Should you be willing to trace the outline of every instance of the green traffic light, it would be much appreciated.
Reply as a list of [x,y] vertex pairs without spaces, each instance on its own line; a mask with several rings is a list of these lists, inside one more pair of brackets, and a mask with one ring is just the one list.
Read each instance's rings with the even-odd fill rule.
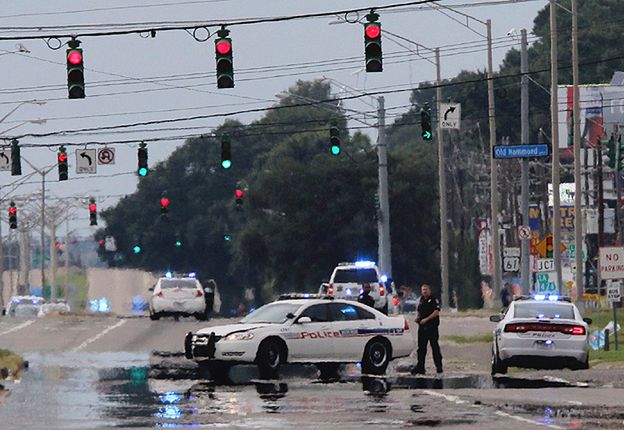
[[230,241],[231,240],[231,236],[229,234],[225,234],[224,236],[224,240],[226,241]]
[[221,164],[224,169],[229,169],[232,165],[232,161],[228,159],[224,159]]
[[133,250],[134,254],[138,254],[140,253],[142,249],[141,246],[137,245],[136,244],[133,248]]
[[331,147],[331,151],[332,155],[339,155],[341,151],[340,147],[338,146],[334,145]]
[[429,131],[425,131],[423,134],[423,138],[426,140],[430,140],[432,137],[432,133]]
[[182,242],[180,240],[176,240],[175,242],[175,246],[177,247],[181,247],[182,246]]
[[143,167],[142,167],[138,169],[138,175],[142,177],[143,177],[147,176],[148,170],[147,168]]

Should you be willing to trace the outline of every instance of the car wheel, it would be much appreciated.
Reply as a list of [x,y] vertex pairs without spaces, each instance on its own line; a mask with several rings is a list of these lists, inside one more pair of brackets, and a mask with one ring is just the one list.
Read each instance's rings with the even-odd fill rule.
[[576,369],[581,370],[586,370],[590,368],[589,361],[589,354],[587,354],[587,356],[585,360],[583,361],[579,361],[577,366]]
[[279,368],[283,361],[285,361],[285,353],[284,348],[276,339],[268,339],[261,343],[258,349],[256,360],[260,375],[261,378],[270,379],[277,379],[279,374]]
[[340,363],[319,363],[315,365],[320,371],[319,379],[325,381],[331,380],[335,380],[339,379],[338,371],[340,367]]
[[368,343],[365,348],[362,360],[362,373],[367,374],[379,375],[384,374],[391,358],[391,353],[388,341],[382,338],[375,338]]
[[491,375],[493,376],[496,374],[506,374],[507,372],[508,367],[507,366],[503,361],[498,358],[498,354],[497,354],[493,351],[492,350],[491,369]]
[[151,320],[159,320],[160,318],[160,314],[158,313],[150,312],[150,316],[149,314]]
[[227,384],[231,384],[232,382],[229,376],[229,371],[232,366],[231,364],[226,362],[220,361],[209,361],[205,362],[199,363],[198,372],[199,370],[199,377],[202,379],[207,379],[211,380],[215,383],[221,385]]

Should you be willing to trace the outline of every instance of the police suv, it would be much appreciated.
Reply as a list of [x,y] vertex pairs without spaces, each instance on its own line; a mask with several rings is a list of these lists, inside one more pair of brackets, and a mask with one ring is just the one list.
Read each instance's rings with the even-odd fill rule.
[[226,374],[231,365],[242,363],[256,363],[262,377],[276,379],[280,365],[287,363],[315,363],[321,372],[321,378],[330,378],[335,375],[341,363],[361,362],[363,374],[383,374],[391,360],[409,355],[412,351],[414,343],[407,321],[401,317],[389,317],[367,306],[354,302],[313,295],[298,296],[286,295],[275,302],[262,306],[236,324],[211,327],[188,333],[185,339],[185,357],[197,361],[201,368],[207,369],[215,380]]
[[503,315],[492,315],[489,321],[498,322],[493,334],[491,369],[492,375],[498,373],[505,374],[509,366],[543,369],[558,368],[585,369],[589,368],[588,326],[592,319],[582,317],[578,309],[569,299],[553,295],[537,295],[531,297],[523,296],[514,300]]

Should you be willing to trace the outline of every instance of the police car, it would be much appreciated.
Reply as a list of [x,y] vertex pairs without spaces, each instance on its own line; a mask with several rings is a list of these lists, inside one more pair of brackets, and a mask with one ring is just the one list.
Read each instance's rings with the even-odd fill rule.
[[160,278],[157,282],[155,286],[149,289],[153,293],[149,298],[149,310],[151,320],[157,320],[164,316],[173,316],[177,318],[180,316],[194,316],[199,320],[205,320],[207,316],[206,311],[206,304],[203,287],[195,277],[195,273],[190,273],[186,275],[175,275],[171,272],[167,272],[164,277]]
[[370,296],[375,300],[374,308],[385,314],[394,313],[398,304],[398,298],[392,286],[388,281],[387,277],[381,273],[375,262],[370,261],[341,262],[333,271],[328,284],[322,284],[319,290],[319,294],[329,295],[339,299],[356,300],[363,290],[363,284],[369,284],[371,288]]
[[582,317],[576,306],[569,299],[553,295],[538,295],[528,297],[519,297],[511,303],[504,315],[492,315],[489,321],[498,322],[493,334],[491,369],[492,375],[498,373],[505,374],[509,366],[543,369],[556,368],[585,369],[589,368],[588,327],[592,319]]
[[207,369],[213,377],[226,374],[230,366],[240,363],[256,363],[262,377],[276,379],[280,365],[287,363],[315,363],[321,371],[321,378],[329,377],[336,372],[340,363],[361,362],[363,374],[383,374],[391,360],[410,355],[414,344],[407,321],[401,317],[389,317],[369,307],[355,302],[311,295],[304,297],[288,295],[275,302],[262,306],[235,324],[211,327],[188,333],[185,339],[185,357],[197,361],[201,368]]

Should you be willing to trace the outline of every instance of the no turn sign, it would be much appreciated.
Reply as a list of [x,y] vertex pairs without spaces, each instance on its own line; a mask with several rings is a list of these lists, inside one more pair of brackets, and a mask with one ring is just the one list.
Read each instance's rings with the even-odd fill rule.
[[98,149],[97,156],[98,164],[103,165],[108,165],[115,164],[115,152],[114,148],[105,147],[105,148]]
[[531,235],[531,231],[529,226],[521,225],[522,226],[518,226],[518,238],[521,240],[526,240],[530,239]]

